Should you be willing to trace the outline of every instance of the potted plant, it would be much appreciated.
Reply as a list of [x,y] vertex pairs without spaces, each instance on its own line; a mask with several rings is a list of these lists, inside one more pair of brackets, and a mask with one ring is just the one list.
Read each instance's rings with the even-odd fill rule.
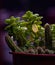
[[[52,40],[54,36],[53,36],[54,35],[54,30],[55,28],[54,29],[55,25],[54,24],[51,25],[47,23],[45,24],[44,27],[41,25],[42,23],[41,19],[44,18],[42,16],[39,16],[39,14],[33,14],[33,12],[30,11],[28,11],[20,18],[20,17],[14,17],[14,16],[12,16],[9,19],[7,19],[5,21],[6,24],[9,24],[5,27],[5,29],[8,32],[8,35],[6,35],[5,40],[6,40],[7,44],[11,50],[12,52],[10,52],[13,56],[14,65],[28,65],[29,64],[29,65],[34,65],[35,64],[35,65],[38,64],[38,63],[41,64],[42,63],[44,65],[44,63],[42,63],[43,62],[43,59],[46,64],[46,60],[47,60],[47,62],[51,63],[48,61],[49,60],[52,61],[50,60],[50,56],[52,57],[52,56],[55,56],[54,53],[55,53],[54,48],[53,48],[52,43],[53,43],[53,40]],[[41,63],[38,62],[41,62]],[[46,58],[46,57],[48,57]],[[42,58],[40,59],[40,58]],[[42,60],[42,62],[41,61]],[[52,33],[53,33],[53,34]],[[48,60],[47,59],[48,59]]]

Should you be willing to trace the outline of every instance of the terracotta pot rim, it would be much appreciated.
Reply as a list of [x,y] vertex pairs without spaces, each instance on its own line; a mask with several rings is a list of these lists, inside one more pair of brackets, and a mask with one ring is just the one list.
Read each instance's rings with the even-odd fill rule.
[[55,54],[32,54],[28,53],[27,55],[27,53],[17,52],[8,52],[11,54],[15,55],[19,54],[17,55],[22,55],[33,56],[48,56],[46,57],[50,56],[48,57],[52,56],[50,57],[55,57]]

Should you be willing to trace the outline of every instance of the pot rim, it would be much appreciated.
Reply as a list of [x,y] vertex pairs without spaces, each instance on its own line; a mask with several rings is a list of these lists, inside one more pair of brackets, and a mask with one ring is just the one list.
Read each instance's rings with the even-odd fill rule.
[[55,54],[34,54],[28,53],[16,52],[9,52],[10,54],[17,55],[21,55],[32,56],[41,56],[45,57],[46,56],[47,57],[51,57],[49,56],[54,57],[55,57]]

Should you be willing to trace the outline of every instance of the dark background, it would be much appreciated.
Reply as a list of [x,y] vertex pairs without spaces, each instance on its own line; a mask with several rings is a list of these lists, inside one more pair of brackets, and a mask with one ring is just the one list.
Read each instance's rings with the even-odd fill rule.
[[13,15],[13,16],[17,16],[15,17],[20,16],[21,16],[28,10],[32,11],[34,13],[38,13],[45,18],[42,19],[43,23],[42,25],[44,25],[46,23],[51,23],[49,24],[55,23],[55,0],[0,0],[0,65],[4,64],[5,65],[12,65],[12,55],[9,54],[10,49],[8,47],[6,44],[5,40],[5,36],[7,33],[8,32],[4,31],[5,24],[4,20],[7,18],[8,18]]
[[[0,9],[5,9],[8,13],[8,10],[10,14],[12,12],[13,13],[14,11],[16,16],[16,12],[21,13],[19,12],[24,12],[28,10],[30,10],[34,12],[34,13],[38,13],[43,16],[45,17],[43,18],[44,20],[43,24],[47,23],[45,22],[54,23],[54,22],[53,18],[51,22],[51,20],[49,20],[49,18],[52,19],[50,18],[55,16],[55,0],[1,0],[0,5]],[[15,14],[11,14],[9,15],[13,15]]]

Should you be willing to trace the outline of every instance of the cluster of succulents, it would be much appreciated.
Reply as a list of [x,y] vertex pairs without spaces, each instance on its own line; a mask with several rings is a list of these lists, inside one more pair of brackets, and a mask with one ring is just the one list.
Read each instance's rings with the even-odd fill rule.
[[21,17],[16,17],[12,16],[8,19],[5,20],[5,22],[7,25],[5,28],[5,29],[8,33],[8,35],[6,35],[5,39],[7,43],[7,44],[13,52],[21,52],[25,53],[38,54],[54,54],[55,53],[53,45],[54,45],[53,42],[53,38],[55,38],[54,36],[55,32],[54,34],[55,30],[55,24],[50,25],[50,24],[47,23],[43,26],[41,25],[42,23],[41,19],[44,17],[40,16],[38,15],[40,14],[33,14],[33,12],[29,11],[28,11],[20,18]]

